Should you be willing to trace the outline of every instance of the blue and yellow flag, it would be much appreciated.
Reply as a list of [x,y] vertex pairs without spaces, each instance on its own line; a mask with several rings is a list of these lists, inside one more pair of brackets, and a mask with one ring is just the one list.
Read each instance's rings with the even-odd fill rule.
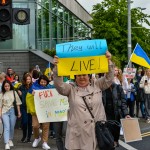
[[45,74],[48,78],[50,76],[51,72],[50,61],[47,65],[46,69],[44,73],[44,76]]
[[135,48],[131,56],[130,61],[135,63],[141,66],[143,66],[147,68],[150,68],[150,60],[146,53],[145,52],[138,43],[137,43]]

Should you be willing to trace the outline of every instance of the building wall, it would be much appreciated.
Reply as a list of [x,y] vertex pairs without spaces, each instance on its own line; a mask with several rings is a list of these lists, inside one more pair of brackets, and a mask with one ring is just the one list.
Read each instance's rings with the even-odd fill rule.
[[29,70],[29,56],[28,52],[1,52],[0,55],[0,62],[1,62],[3,66],[1,70],[0,71],[2,72],[6,72],[7,68],[10,67],[22,78],[22,76],[24,72]]
[[45,70],[48,63],[47,61],[38,56],[37,56],[34,54],[30,52],[29,53],[29,68],[30,68],[36,65],[40,65],[39,66],[41,72],[44,73]]
[[30,68],[32,68],[36,66],[37,65],[39,65],[40,69],[42,73],[44,72],[48,63],[48,61],[38,56],[31,52],[32,51],[27,50],[26,52],[16,52],[18,51],[13,52],[9,51],[10,52],[0,52],[0,72],[4,72],[6,73],[8,67],[11,67],[15,72],[15,73],[19,75],[19,76],[21,80],[24,72],[28,72]]
[[61,3],[74,14],[79,18],[85,23],[91,27],[93,26],[87,23],[89,22],[87,21],[92,20],[92,18],[88,12],[76,1],[74,0],[57,0]]

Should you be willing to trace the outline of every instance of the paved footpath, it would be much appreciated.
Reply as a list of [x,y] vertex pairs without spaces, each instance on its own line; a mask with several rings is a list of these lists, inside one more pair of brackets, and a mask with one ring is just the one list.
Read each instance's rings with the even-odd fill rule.
[[[14,140],[14,147],[10,149],[15,150],[42,150],[42,143],[41,141],[39,145],[38,148],[32,148],[32,143],[21,143],[20,141],[22,137],[22,130],[20,129],[15,129]],[[56,146],[55,141],[54,139],[49,138],[48,143],[51,148],[51,150],[57,150]],[[4,141],[3,143],[3,139],[4,138],[0,139],[0,150],[4,150],[5,148]],[[33,138],[32,136],[32,140],[33,142]]]
[[[42,143],[41,141],[38,147],[39,148],[32,148],[32,143],[21,143],[20,141],[22,137],[22,130],[17,128],[16,130],[15,128],[14,141],[14,145],[16,145],[12,148],[10,149],[15,150],[42,150]],[[120,147],[115,149],[118,150],[130,150],[134,148],[129,148],[129,146],[133,146],[137,149],[139,150],[143,150],[143,148],[139,148],[138,143],[142,146],[141,147],[145,146],[145,142],[147,140],[145,140],[146,138],[149,139],[149,137],[143,138],[143,140],[141,141],[139,141],[127,144],[122,141],[125,141],[121,138],[123,138],[121,135]],[[144,119],[139,119],[139,122],[141,130],[142,133],[146,133],[146,132],[148,133],[144,135],[146,136],[150,136],[150,124],[147,123],[146,124]],[[48,142],[49,146],[50,144],[51,150],[57,150],[56,146],[55,141],[54,139],[49,138]],[[4,144],[3,139],[4,138],[0,139],[0,150],[4,150],[5,145]],[[147,144],[146,142],[147,148],[148,149],[144,148],[146,149],[144,150],[150,150],[149,146],[150,140],[148,140]],[[33,138],[32,136],[32,140],[33,142]]]

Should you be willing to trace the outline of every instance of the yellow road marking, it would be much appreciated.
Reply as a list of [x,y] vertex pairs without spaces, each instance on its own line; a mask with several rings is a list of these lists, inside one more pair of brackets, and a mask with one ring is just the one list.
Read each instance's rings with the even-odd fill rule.
[[147,133],[142,133],[141,136],[143,137],[150,136],[150,132],[145,132]]

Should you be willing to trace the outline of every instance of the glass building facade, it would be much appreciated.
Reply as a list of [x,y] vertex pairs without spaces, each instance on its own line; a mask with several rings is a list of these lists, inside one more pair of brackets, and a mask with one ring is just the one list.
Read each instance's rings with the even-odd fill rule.
[[0,42],[0,49],[24,50],[25,49],[37,49],[42,50],[49,49],[53,49],[57,43],[62,43],[64,42],[80,40],[90,36],[91,32],[91,27],[87,24],[86,24],[69,10],[65,7],[57,0],[13,0],[13,7],[20,8],[30,8],[30,24],[28,25],[19,25],[13,24],[13,39],[2,42]]

